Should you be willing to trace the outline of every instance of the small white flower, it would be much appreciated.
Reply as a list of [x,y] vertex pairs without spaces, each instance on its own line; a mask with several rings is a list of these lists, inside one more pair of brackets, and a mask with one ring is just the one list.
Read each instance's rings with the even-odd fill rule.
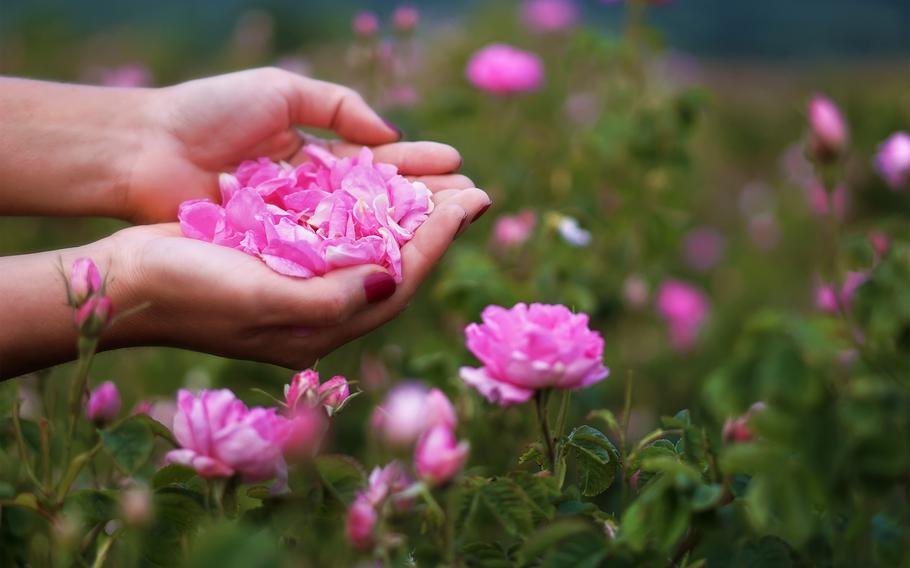
[[576,219],[572,217],[565,216],[558,222],[557,229],[568,244],[578,247],[584,247],[590,244],[592,237],[591,233],[581,227]]

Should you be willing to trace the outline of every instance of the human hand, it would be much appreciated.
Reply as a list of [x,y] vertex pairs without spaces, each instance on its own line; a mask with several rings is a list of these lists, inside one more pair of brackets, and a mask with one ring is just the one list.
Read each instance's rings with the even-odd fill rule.
[[430,142],[396,143],[401,133],[374,112],[357,93],[347,87],[308,78],[275,68],[261,68],[191,81],[174,86],[150,91],[143,105],[142,141],[128,168],[124,216],[138,222],[175,221],[178,205],[185,200],[206,197],[218,200],[218,173],[230,170],[243,160],[266,156],[274,160],[293,160],[304,141],[296,126],[307,126],[331,130],[351,144],[337,143],[328,145],[338,155],[348,155],[359,145],[374,146],[375,160],[395,164],[404,175],[453,187],[465,187],[464,178],[442,179],[437,178],[453,172],[461,165],[461,156],[451,146]]
[[149,301],[149,308],[115,324],[102,339],[103,349],[139,345],[169,345],[231,357],[262,361],[297,369],[307,367],[324,354],[388,321],[408,305],[416,290],[456,236],[491,204],[488,195],[479,189],[443,188],[437,180],[431,182],[436,209],[402,249],[403,281],[398,286],[382,267],[370,265],[335,270],[322,277],[298,279],[277,274],[256,258],[233,249],[183,237],[176,223],[127,228],[111,237],[110,250],[117,251],[111,265],[114,277],[110,289],[115,306],[127,308]]

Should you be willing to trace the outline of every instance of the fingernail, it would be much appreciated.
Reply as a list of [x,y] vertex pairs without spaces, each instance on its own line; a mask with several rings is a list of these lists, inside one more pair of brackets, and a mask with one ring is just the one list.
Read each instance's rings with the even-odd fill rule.
[[396,284],[394,278],[388,273],[379,272],[368,275],[364,282],[365,294],[368,303],[375,303],[386,299],[393,295],[396,289]]
[[396,125],[387,119],[383,118],[382,120],[386,126],[397,133],[398,139],[403,138],[403,131]]
[[464,158],[460,156],[459,158],[459,162],[455,169],[455,171],[460,171],[464,163]]
[[454,237],[457,238],[462,235],[470,224],[470,222],[466,214],[461,222],[459,227]]
[[480,217],[484,215],[487,210],[489,209],[492,204],[492,202],[490,202],[478,211],[475,215],[472,220],[472,222],[477,221]]

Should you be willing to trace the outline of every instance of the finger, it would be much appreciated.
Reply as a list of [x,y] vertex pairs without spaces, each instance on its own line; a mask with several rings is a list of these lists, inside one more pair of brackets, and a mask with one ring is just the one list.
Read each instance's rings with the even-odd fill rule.
[[252,156],[265,156],[274,161],[288,160],[297,154],[303,144],[303,136],[294,127],[267,139],[261,142],[249,150],[246,154]]
[[[372,147],[374,158],[377,162],[388,163],[397,166],[401,175],[422,175],[447,174],[458,170],[462,163],[462,157],[456,149],[446,144],[426,141],[417,142],[401,142]],[[331,152],[340,157],[356,156],[360,151],[361,146],[343,142],[332,142],[330,146]]]
[[415,176],[408,176],[411,181],[417,181],[421,182],[429,188],[434,193],[447,190],[462,190],[475,187],[474,182],[469,178],[465,176],[457,174],[451,174],[449,175]]
[[394,142],[400,139],[401,135],[398,129],[380,117],[363,99],[358,93],[348,87],[295,75],[291,75],[290,80],[292,91],[289,95],[289,107],[292,123],[332,130],[345,139],[358,144],[376,145]]
[[304,279],[289,277],[276,278],[261,293],[269,296],[264,302],[263,309],[273,316],[265,324],[287,326],[298,331],[298,335],[307,335],[305,329],[332,326],[341,324],[367,305],[383,301],[394,294],[397,287],[393,277],[383,267],[376,265],[361,265],[334,270],[323,276]]
[[404,274],[404,280],[398,287],[394,295],[385,301],[363,310],[345,323],[333,329],[331,333],[326,335],[327,349],[336,347],[370,331],[391,319],[407,306],[417,289],[426,278],[457,235],[466,228],[468,224],[490,205],[490,200],[485,192],[476,188],[459,192],[461,194],[435,210],[428,220],[417,231],[413,239],[402,248],[402,263]]

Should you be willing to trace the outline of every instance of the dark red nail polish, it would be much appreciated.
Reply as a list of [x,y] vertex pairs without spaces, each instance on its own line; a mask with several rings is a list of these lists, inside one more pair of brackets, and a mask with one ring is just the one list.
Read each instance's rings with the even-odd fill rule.
[[387,119],[383,118],[382,120],[387,127],[395,131],[397,134],[398,139],[403,138],[403,131],[396,125]]
[[470,222],[466,215],[462,220],[457,231],[456,230],[455,239],[465,232],[470,223]]
[[460,156],[459,159],[458,165],[456,166],[455,171],[460,171],[464,163],[464,158]]
[[488,204],[484,206],[481,210],[479,210],[473,218],[472,222],[476,221],[482,216],[483,216],[493,203],[488,203]]
[[394,278],[389,274],[380,272],[371,274],[365,278],[364,285],[366,298],[368,303],[375,303],[386,299],[393,295],[396,289],[396,284]]

